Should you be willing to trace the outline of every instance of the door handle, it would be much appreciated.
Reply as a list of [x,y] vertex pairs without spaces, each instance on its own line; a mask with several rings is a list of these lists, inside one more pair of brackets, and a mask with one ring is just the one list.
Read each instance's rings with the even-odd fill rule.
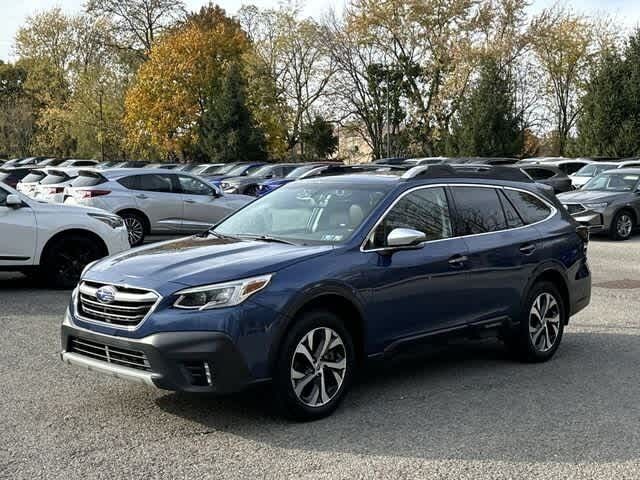
[[449,265],[452,267],[457,268],[464,266],[464,263],[468,261],[468,257],[464,255],[457,254],[452,257],[448,260]]
[[136,198],[141,199],[145,199],[149,198],[148,196],[143,194],[138,194],[140,195],[136,195]]
[[521,253],[523,253],[525,255],[530,255],[535,252],[536,248],[537,247],[533,244],[526,244],[522,246],[519,249]]
[[185,200],[185,203],[189,204],[193,204],[197,202],[194,200],[187,199],[189,200]]

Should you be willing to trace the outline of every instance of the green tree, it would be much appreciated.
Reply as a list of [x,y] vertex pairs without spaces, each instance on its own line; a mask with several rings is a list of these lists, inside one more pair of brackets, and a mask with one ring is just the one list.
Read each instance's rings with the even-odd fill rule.
[[253,161],[261,161],[267,158],[264,134],[260,128],[256,126],[254,119],[247,105],[246,90],[246,82],[242,75],[241,66],[233,62],[221,83],[215,78],[211,83],[209,94],[204,111],[199,122],[199,137],[198,146],[200,151],[214,162]]
[[10,156],[24,156],[30,153],[30,147],[35,125],[35,118],[32,99],[25,88],[28,71],[21,65],[6,64],[0,61],[0,152]]
[[454,121],[449,146],[451,153],[464,156],[512,156],[517,155],[521,152],[523,139],[520,117],[516,111],[513,83],[507,74],[495,60],[485,60],[481,65],[479,78],[475,83],[469,96],[462,104],[459,115]]
[[304,157],[311,160],[318,159],[325,159],[337,151],[338,145],[338,137],[334,135],[334,129],[332,124],[317,114],[313,121],[303,126],[301,134],[301,139],[305,149],[304,153]]
[[640,154],[640,138],[637,133],[640,129],[640,30],[638,30],[629,39],[622,54],[615,52],[607,52],[595,68],[581,100],[583,112],[578,124],[577,152],[583,155],[598,156],[613,156],[628,157]]

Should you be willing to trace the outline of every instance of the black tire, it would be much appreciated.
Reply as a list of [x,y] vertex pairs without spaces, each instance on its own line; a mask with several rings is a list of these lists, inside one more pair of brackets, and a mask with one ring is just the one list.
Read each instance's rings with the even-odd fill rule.
[[[557,350],[561,342],[567,317],[567,309],[558,288],[551,282],[544,281],[534,284],[527,296],[522,313],[522,317],[518,326],[512,331],[508,333],[504,339],[506,345],[513,354],[521,361],[532,363],[544,362],[550,360]],[[553,303],[549,302],[547,306],[551,305],[545,321],[546,327],[543,327],[543,322],[538,323],[534,312],[534,303],[540,298],[547,298],[552,297],[558,309],[553,308]],[[557,312],[557,322],[551,322],[551,316],[555,317]],[[557,333],[555,330],[557,324]]]
[[67,289],[71,289],[76,286],[80,278],[81,273],[88,264],[104,256],[102,248],[91,238],[75,234],[56,239],[53,244],[47,246],[41,261],[41,271],[47,285],[54,288]]
[[132,247],[143,245],[147,230],[147,223],[145,218],[141,215],[135,212],[124,212],[119,214],[124,221],[127,228],[129,238],[129,242]]
[[626,210],[621,210],[614,216],[609,229],[609,236],[612,240],[619,241],[628,240],[631,236],[635,227],[635,223],[633,214]]
[[[275,405],[281,415],[296,421],[312,421],[328,416],[336,410],[351,385],[356,366],[354,345],[351,336],[338,316],[327,310],[313,310],[305,313],[298,317],[284,337],[273,372],[273,390]],[[296,387],[307,381],[300,391],[300,398],[294,388],[294,371],[301,370],[300,362],[305,362],[308,357],[295,352],[299,345],[311,332],[315,332],[312,337],[318,340],[318,347],[311,349],[312,358],[318,357],[323,360],[332,355],[327,361],[335,365],[344,363],[345,369],[335,370],[338,377],[342,374],[342,380],[340,384],[333,373],[333,367],[325,367],[316,364],[315,374],[312,366],[300,380]],[[321,353],[324,335],[328,329],[332,332],[329,343],[339,338],[342,343],[337,345],[332,349],[326,349],[323,357]],[[323,400],[320,394],[313,401],[315,388],[320,392],[324,390],[328,401],[320,405]],[[314,406],[305,403],[302,399],[306,395],[309,402],[319,402]],[[313,377],[311,381],[306,380]]]
[[242,193],[242,194],[250,196],[257,196],[258,187],[256,184],[252,184],[245,187]]

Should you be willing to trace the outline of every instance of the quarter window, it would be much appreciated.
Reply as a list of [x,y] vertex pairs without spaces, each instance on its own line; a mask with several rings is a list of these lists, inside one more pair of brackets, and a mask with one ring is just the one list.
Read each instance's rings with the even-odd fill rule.
[[443,239],[452,237],[452,225],[446,195],[443,188],[425,188],[405,195],[387,214],[382,222],[376,228],[372,238],[369,243],[369,248],[387,248],[387,238],[390,232],[397,228],[407,228],[417,230],[424,233],[427,241]]
[[525,192],[507,189],[503,190],[507,197],[518,212],[520,216],[526,224],[532,224],[546,219],[551,213],[550,207],[534,196]]
[[496,190],[492,188],[476,187],[453,187],[452,190],[456,207],[459,235],[468,235],[493,232],[507,229],[507,223],[503,209]]

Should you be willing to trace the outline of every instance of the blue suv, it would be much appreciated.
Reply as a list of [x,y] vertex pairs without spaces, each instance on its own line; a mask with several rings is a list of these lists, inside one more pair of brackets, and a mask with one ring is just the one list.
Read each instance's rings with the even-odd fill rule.
[[227,393],[270,380],[276,401],[286,415],[299,419],[314,419],[330,414],[340,403],[364,360],[391,355],[404,347],[443,336],[498,337],[524,362],[548,361],[558,349],[568,319],[590,303],[591,278],[586,256],[588,235],[545,187],[533,182],[519,170],[507,167],[451,167],[439,165],[415,167],[403,173],[349,175],[293,182],[253,202],[201,235],[142,247],[95,262],[87,268],[73,294],[62,328],[62,360],[91,370],[169,390]]

